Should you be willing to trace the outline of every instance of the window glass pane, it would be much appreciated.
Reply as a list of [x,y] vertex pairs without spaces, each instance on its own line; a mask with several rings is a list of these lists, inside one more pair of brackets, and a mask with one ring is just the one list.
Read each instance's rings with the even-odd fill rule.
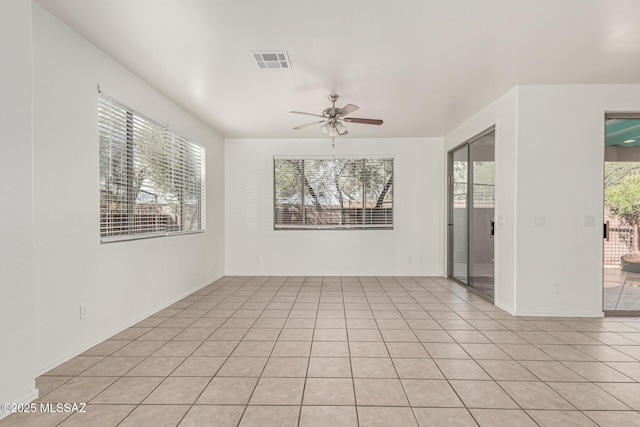
[[369,158],[274,158],[274,228],[279,229],[308,228],[364,228],[393,229],[393,159]]
[[99,98],[98,111],[100,154],[100,204],[101,210],[100,233],[102,241],[123,240],[199,231],[204,231],[204,167],[205,153],[203,148],[179,136],[175,135],[159,124],[110,98],[101,94]]

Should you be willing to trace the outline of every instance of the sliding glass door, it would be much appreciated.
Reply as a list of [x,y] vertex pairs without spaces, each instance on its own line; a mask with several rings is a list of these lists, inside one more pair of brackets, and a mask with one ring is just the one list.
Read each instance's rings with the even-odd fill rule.
[[471,206],[469,218],[469,286],[492,299],[494,295],[494,241],[493,236],[494,232],[495,146],[495,130],[469,143],[470,169],[470,193]]
[[495,199],[494,195],[495,181],[495,130],[491,128],[466,142],[449,153],[449,269],[448,273],[449,277],[491,299],[494,295],[494,209]]
[[449,165],[450,173],[449,245],[449,276],[463,284],[468,284],[468,209],[468,148],[466,145],[451,152]]

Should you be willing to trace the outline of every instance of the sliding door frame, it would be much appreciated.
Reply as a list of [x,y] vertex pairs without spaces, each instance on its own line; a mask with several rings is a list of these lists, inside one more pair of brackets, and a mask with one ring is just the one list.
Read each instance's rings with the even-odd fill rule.
[[[477,134],[458,145],[450,149],[447,153],[447,185],[448,189],[447,194],[447,257],[447,277],[473,293],[493,303],[493,298],[473,288],[470,283],[471,229],[471,221],[473,197],[473,182],[469,182],[473,177],[473,167],[470,155],[470,145],[474,142],[496,130],[496,125],[492,126]],[[467,180],[466,203],[467,208],[466,217],[466,274],[467,284],[454,276],[453,236],[454,218],[453,202],[454,190],[453,165],[453,156],[455,152],[463,148],[467,150]]]
[[[610,309],[605,309],[605,285],[604,262],[605,257],[604,244],[604,239],[602,242],[602,299],[603,312],[605,317],[627,317],[640,316],[640,310]],[[611,119],[640,119],[640,112],[606,112],[604,116],[604,123]],[[603,220],[606,198],[604,184],[605,186],[605,179],[606,151],[607,147],[606,142],[606,125],[603,137],[603,155],[604,161],[602,167],[603,200],[602,204]],[[607,224],[607,233],[609,233],[608,226]],[[608,241],[608,237],[605,237]],[[625,286],[623,282],[622,286]]]

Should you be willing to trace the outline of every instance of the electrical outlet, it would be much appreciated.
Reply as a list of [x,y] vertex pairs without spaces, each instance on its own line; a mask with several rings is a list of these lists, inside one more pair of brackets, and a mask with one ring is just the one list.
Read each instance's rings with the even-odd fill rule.
[[553,287],[553,293],[560,293],[561,291],[561,283],[559,282],[554,282]]
[[88,314],[88,309],[86,304],[81,304],[80,307],[80,320],[83,320],[87,318]]

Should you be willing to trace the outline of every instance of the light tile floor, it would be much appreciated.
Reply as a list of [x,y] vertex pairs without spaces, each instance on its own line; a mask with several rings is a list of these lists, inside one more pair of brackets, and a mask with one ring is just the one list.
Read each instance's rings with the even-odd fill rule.
[[3,426],[297,426],[385,426],[603,426],[640,425],[640,318],[612,318],[598,319],[513,317],[447,279],[422,277],[225,277],[120,333],[36,379],[42,402],[88,402],[85,413],[52,413],[14,414],[0,422]]

